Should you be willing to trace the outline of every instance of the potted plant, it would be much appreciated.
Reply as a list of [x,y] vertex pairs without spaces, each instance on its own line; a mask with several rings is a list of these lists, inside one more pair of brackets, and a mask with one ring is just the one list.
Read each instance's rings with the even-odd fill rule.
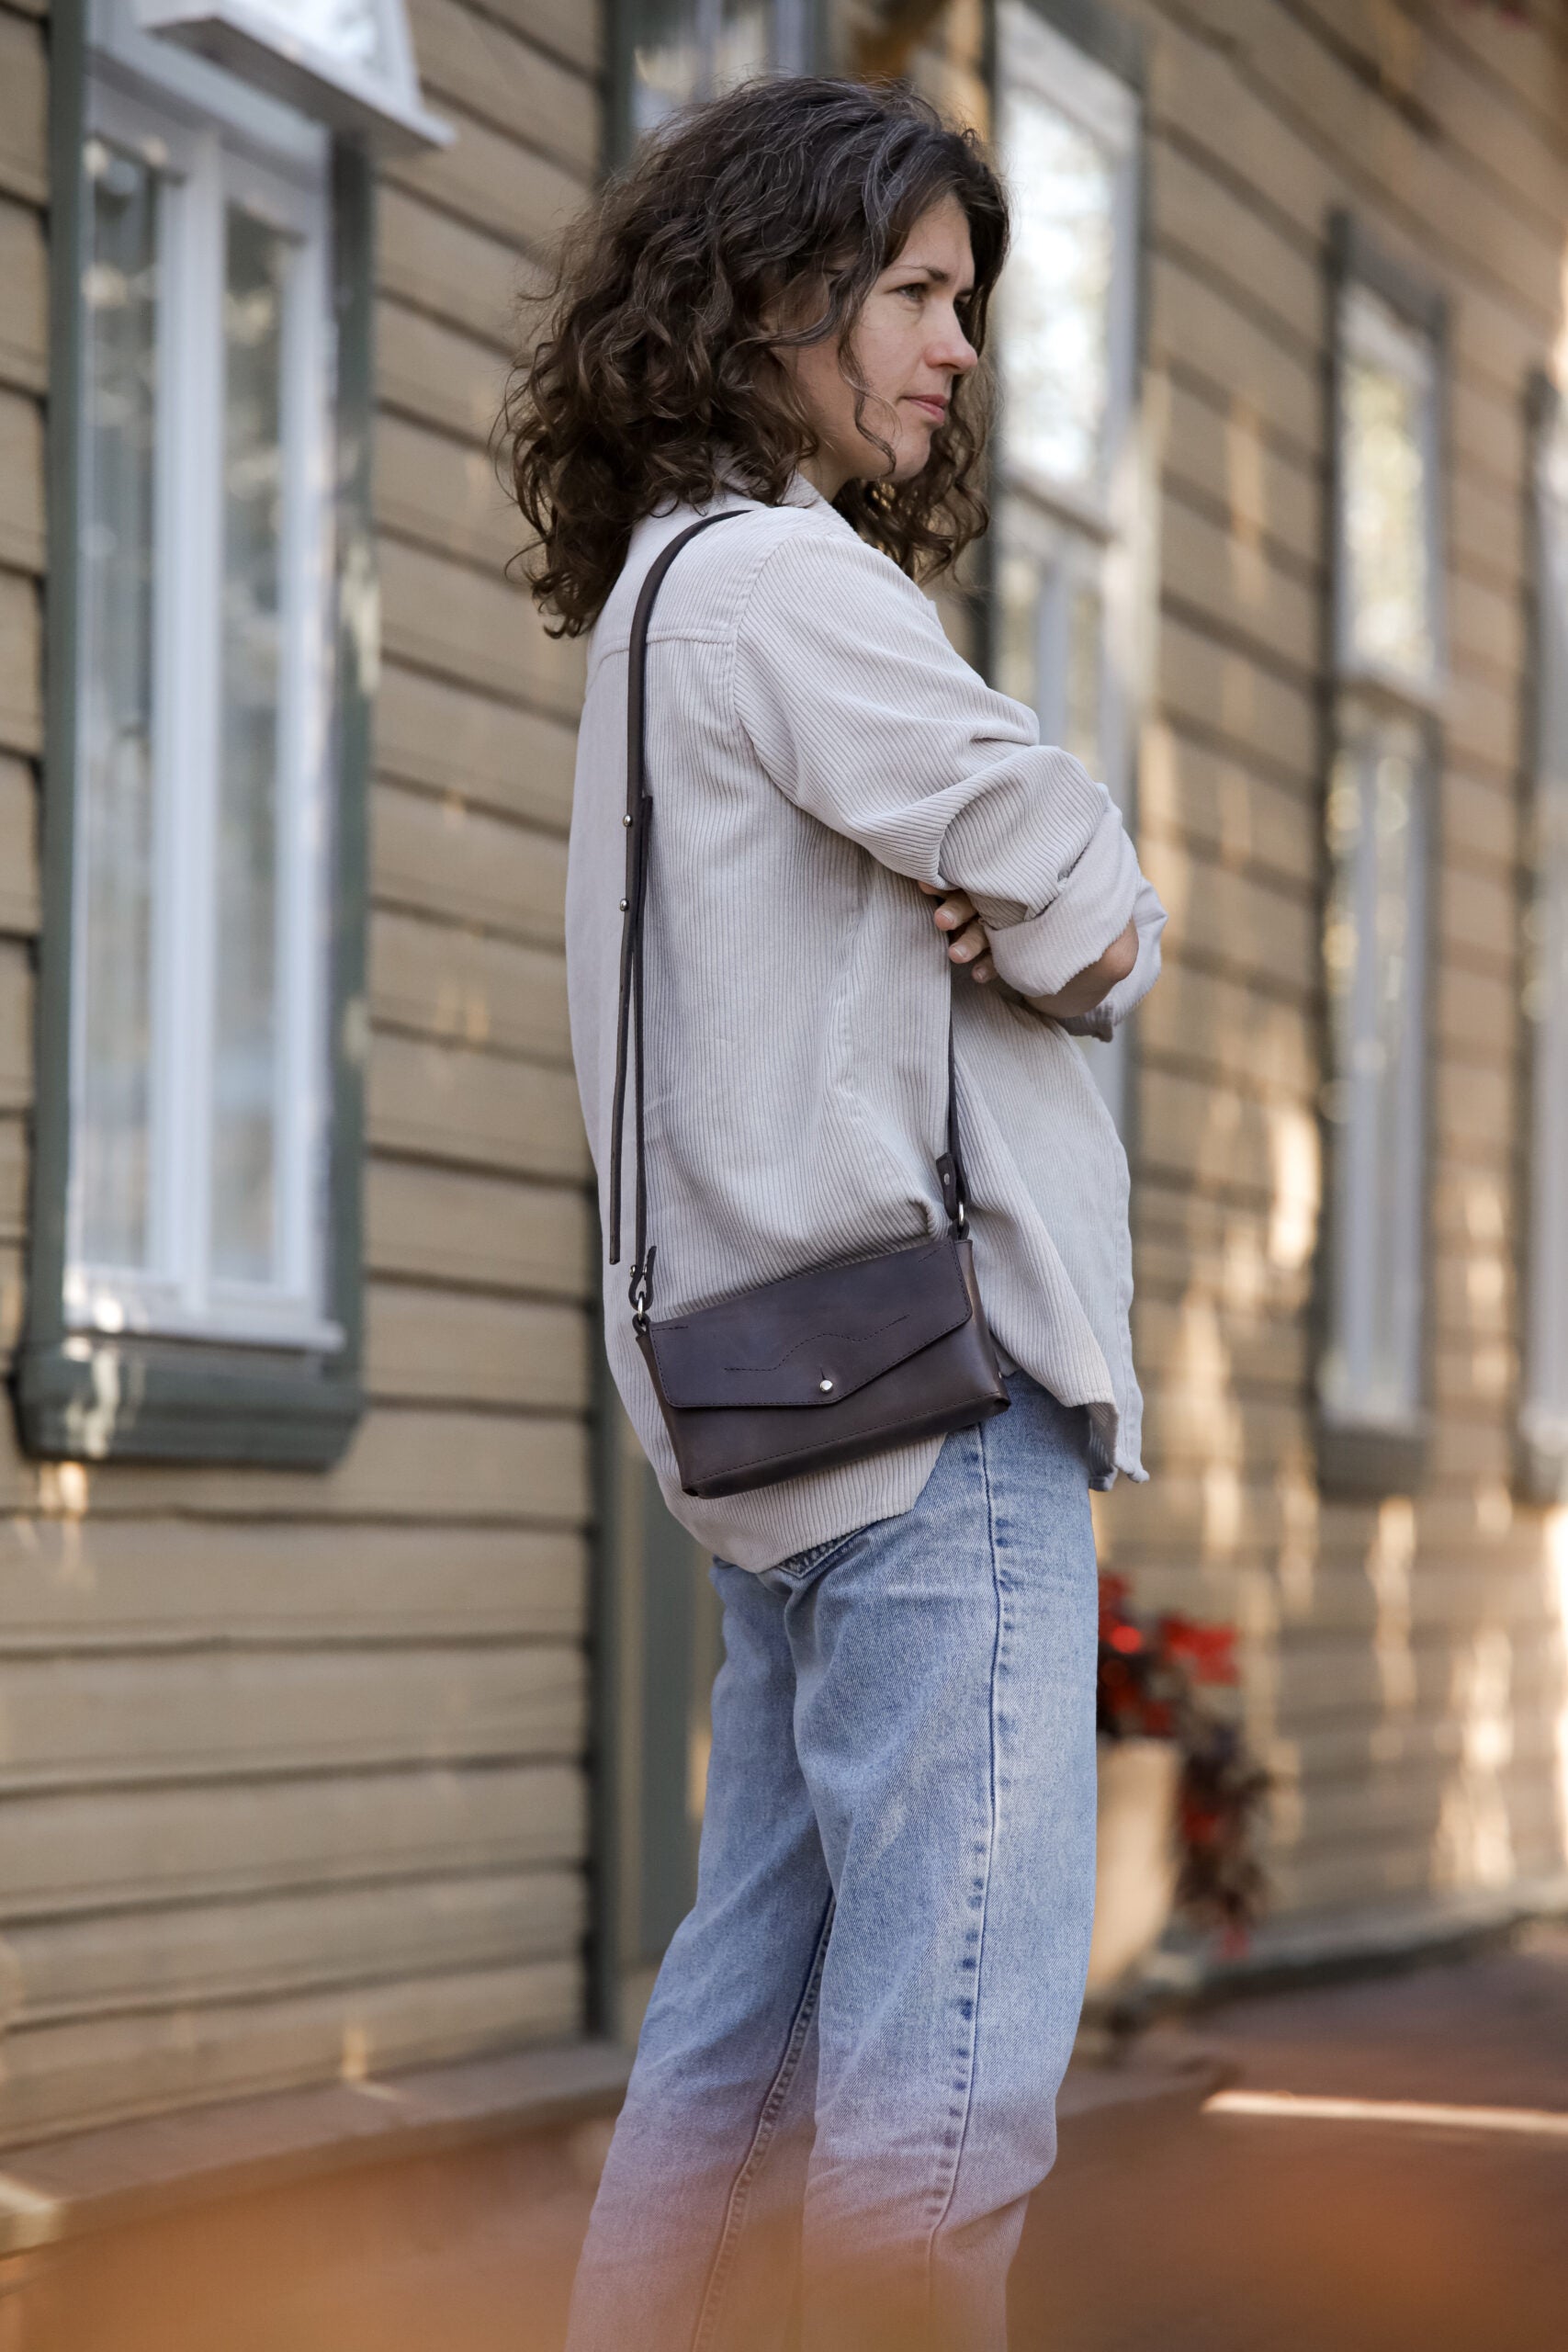
[[1234,1627],[1200,1624],[1174,1612],[1150,1617],[1133,1611],[1124,1577],[1101,1577],[1097,1711],[1100,1750],[1096,1915],[1089,1973],[1089,1994],[1102,1997],[1134,1975],[1175,1913],[1217,1931],[1227,1952],[1241,1949],[1262,1906],[1266,1881],[1256,1853],[1258,1818],[1269,1779],[1248,1751],[1239,1717]]

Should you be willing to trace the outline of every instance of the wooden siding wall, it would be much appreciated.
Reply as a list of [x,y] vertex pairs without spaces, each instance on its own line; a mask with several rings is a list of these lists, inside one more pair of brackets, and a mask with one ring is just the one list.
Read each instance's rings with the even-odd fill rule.
[[[550,644],[500,569],[515,546],[483,450],[508,353],[514,288],[596,169],[600,112],[599,11],[557,0],[412,0],[427,97],[459,133],[451,152],[388,171],[380,202],[378,454],[384,647],[372,820],[374,878],[367,1326],[371,1410],[351,1454],[331,1476],[114,1465],[41,1467],[19,1456],[8,1414],[0,1426],[0,2134],[7,2142],[153,2109],[573,2032],[582,2018],[589,1233],[561,967],[561,888],[580,654]],[[20,1291],[30,1053],[29,953],[36,924],[47,176],[44,28],[36,8],[0,0],[0,1292],[9,1345]]]
[[[1510,1453],[1518,1345],[1512,1154],[1519,1125],[1520,727],[1526,654],[1524,383],[1532,368],[1567,365],[1568,33],[1555,3],[1519,24],[1454,0],[1126,0],[1147,42],[1148,411],[1159,479],[1160,663],[1141,757],[1141,849],[1171,912],[1164,982],[1138,1020],[1136,1344],[1149,1402],[1149,1489],[1116,1493],[1102,1516],[1106,1552],[1147,1601],[1238,1618],[1247,1634],[1250,1716],[1276,1781],[1271,1861],[1279,1913],[1428,1910],[1434,1901],[1562,1871],[1568,1854],[1562,1522],[1513,1499]],[[1444,700],[1435,979],[1434,1442],[1420,1491],[1371,1507],[1329,1501],[1316,1488],[1312,1451],[1309,1289],[1319,1200],[1316,1050],[1327,221],[1348,204],[1384,247],[1442,287],[1451,305],[1447,584],[1452,679]]]

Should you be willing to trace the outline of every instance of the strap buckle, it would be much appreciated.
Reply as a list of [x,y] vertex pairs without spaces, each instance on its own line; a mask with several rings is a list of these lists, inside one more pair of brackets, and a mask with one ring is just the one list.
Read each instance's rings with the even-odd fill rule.
[[651,1295],[653,1267],[658,1247],[654,1244],[649,1246],[646,1261],[633,1266],[630,1272],[628,1293],[632,1312],[634,1327],[639,1333],[647,1329]]

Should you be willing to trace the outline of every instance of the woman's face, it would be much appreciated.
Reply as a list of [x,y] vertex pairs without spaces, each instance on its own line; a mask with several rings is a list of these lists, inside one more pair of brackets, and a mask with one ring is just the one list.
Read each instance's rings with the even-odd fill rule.
[[[896,262],[877,277],[853,331],[850,349],[868,391],[862,431],[855,423],[855,391],[842,374],[833,342],[780,351],[810,418],[820,447],[801,464],[806,477],[830,501],[851,480],[911,481],[928,463],[932,437],[943,422],[955,382],[976,366],[977,357],[964,331],[959,313],[974,285],[975,272],[967,220],[957,198],[949,193],[919,216]],[[866,436],[872,431],[895,452],[891,468],[884,449]]]

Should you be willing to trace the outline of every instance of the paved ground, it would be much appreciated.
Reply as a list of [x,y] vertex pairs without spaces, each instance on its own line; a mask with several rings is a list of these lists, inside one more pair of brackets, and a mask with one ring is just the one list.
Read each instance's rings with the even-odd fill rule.
[[[1345,2122],[1130,2108],[1088,2114],[1065,2123],[1059,2169],[1037,2198],[1013,2280],[1015,2352],[1564,2352],[1568,2345],[1568,2139],[1368,2119]],[[1568,1928],[1535,1928],[1510,1951],[1365,1983],[1235,2002],[1180,2032],[1156,2033],[1150,2052],[1194,2040],[1222,2057],[1243,2087],[1358,2098],[1549,2110],[1568,2118]]]
[[[1014,2352],[1568,2352],[1568,2139],[1366,2120],[1339,2122],[1201,2113],[1193,2097],[1108,2100],[1134,2082],[1081,2076],[1066,2098],[1060,2165],[1036,2199],[1014,2279]],[[0,2267],[0,2352],[558,2352],[567,2285],[604,2135],[590,2126],[552,2143],[521,2142],[289,2188]],[[1181,2029],[1157,2029],[1140,2048],[1135,2075],[1168,2084],[1196,2052],[1212,2053],[1247,2089],[1568,2112],[1568,1928],[1537,1928],[1513,1951],[1368,1983],[1233,2003]]]

